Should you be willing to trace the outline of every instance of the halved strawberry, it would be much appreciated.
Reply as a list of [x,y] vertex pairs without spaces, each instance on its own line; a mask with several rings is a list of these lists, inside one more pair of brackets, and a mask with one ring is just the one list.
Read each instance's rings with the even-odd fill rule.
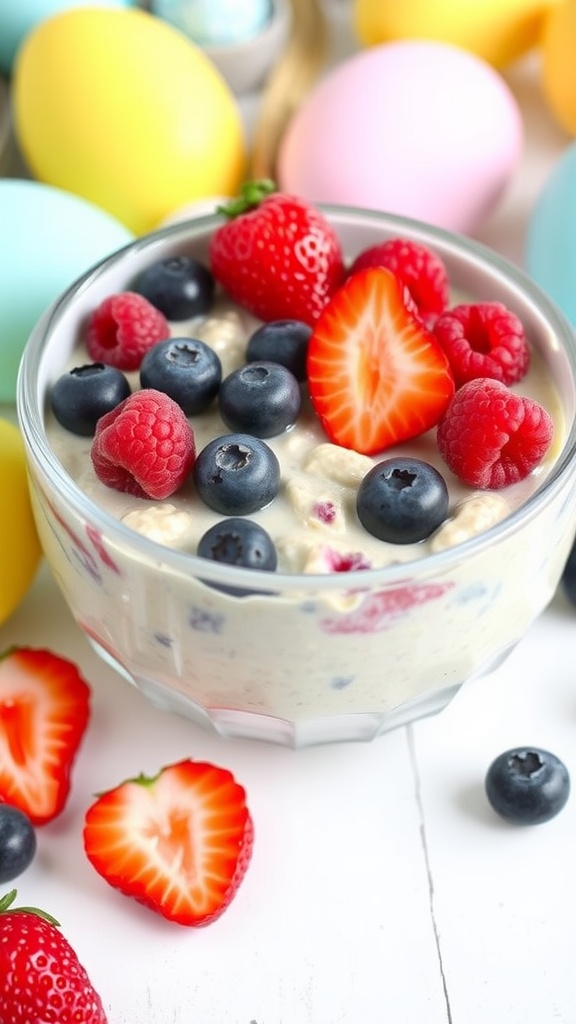
[[313,330],[308,349],[308,382],[313,405],[331,442],[367,454],[380,452],[397,443],[415,437],[433,427],[443,414],[454,392],[454,380],[447,358],[436,340],[409,308],[404,285],[389,269],[371,266],[356,273],[337,291],[321,314]]
[[62,811],[69,793],[71,768],[89,719],[90,707],[90,690],[75,664],[48,650],[15,647],[0,656],[0,800],[22,809],[36,826],[51,820]]
[[170,920],[186,926],[206,925],[215,920],[231,902],[248,866],[252,850],[253,828],[244,790],[229,771],[209,763],[184,760],[163,768],[155,777],[140,776],[125,782],[100,796],[87,812],[84,829],[84,846],[88,858],[96,870],[109,884]]

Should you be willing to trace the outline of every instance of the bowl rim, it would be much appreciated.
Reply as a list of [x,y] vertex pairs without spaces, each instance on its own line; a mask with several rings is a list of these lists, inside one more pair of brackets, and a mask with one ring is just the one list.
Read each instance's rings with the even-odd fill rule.
[[[215,584],[229,583],[229,572],[233,569],[235,587],[272,595],[290,591],[310,592],[363,590],[396,586],[414,576],[424,578],[443,575],[455,564],[479,554],[492,545],[502,542],[553,500],[568,476],[576,477],[576,413],[566,425],[566,436],[556,462],[539,487],[518,507],[489,529],[454,546],[407,561],[392,563],[379,568],[349,571],[345,573],[312,573],[266,572],[213,562],[188,552],[170,548],[131,529],[84,493],[51,451],[44,425],[44,409],[36,385],[38,373],[47,344],[61,317],[74,301],[77,294],[86,290],[108,270],[129,255],[156,245],[204,236],[224,221],[223,215],[216,212],[173,223],[141,236],[118,249],[85,271],[45,311],[30,335],[20,363],[17,382],[16,409],[27,457],[56,490],[62,499],[84,518],[97,523],[105,537],[110,537],[122,548],[132,549],[133,556]],[[519,267],[484,244],[468,237],[410,217],[359,207],[318,202],[316,206],[338,227],[346,223],[353,229],[359,217],[399,234],[407,231],[424,243],[436,246],[456,259],[465,256],[472,265],[498,275],[514,288],[524,303],[528,303],[563,342],[563,349],[571,365],[576,396],[576,332],[564,314],[537,284]]]

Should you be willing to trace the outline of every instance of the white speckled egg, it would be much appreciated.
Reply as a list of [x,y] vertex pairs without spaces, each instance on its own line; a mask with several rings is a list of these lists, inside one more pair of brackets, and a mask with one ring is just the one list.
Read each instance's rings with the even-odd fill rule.
[[558,305],[571,322],[576,324],[576,144],[572,143],[556,162],[546,180],[534,204],[527,231],[525,259],[526,268],[535,281]]
[[258,34],[265,26],[271,15],[271,0],[152,0],[150,8],[153,14],[164,19],[184,32],[200,46],[214,46],[231,45],[243,42]]
[[469,233],[478,227],[498,202],[518,163],[523,137],[522,119],[517,102],[501,75],[481,58],[449,44],[419,39],[383,44],[358,53],[327,73],[312,91],[289,124],[279,147],[277,175],[280,186],[314,201],[334,202],[376,209],[417,218],[457,232]]

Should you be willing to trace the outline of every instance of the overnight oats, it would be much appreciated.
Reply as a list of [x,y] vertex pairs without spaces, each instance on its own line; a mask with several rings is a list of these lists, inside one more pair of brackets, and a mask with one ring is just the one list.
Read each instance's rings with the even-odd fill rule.
[[[127,247],[85,275],[49,310],[26,347],[19,380],[19,413],[27,449],[35,514],[45,554],[74,616],[97,650],[160,707],[182,712],[224,734],[298,744],[371,737],[444,707],[462,684],[495,668],[553,597],[576,527],[574,479],[576,345],[569,324],[520,272],[481,247],[436,229],[393,216],[336,208],[311,210],[304,270],[321,267],[321,284],[296,288],[278,264],[279,257],[256,237],[220,234],[225,219],[215,215],[168,227]],[[266,256],[259,268],[250,268],[251,243]]]

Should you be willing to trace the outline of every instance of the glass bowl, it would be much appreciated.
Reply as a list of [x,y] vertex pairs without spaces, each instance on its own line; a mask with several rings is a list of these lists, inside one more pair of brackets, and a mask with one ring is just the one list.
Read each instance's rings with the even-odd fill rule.
[[[325,205],[324,212],[336,228],[348,258],[389,236],[404,236],[432,247],[443,258],[455,289],[476,299],[501,301],[520,316],[530,339],[552,376],[563,408],[565,438],[553,467],[526,502],[491,529],[456,546],[387,568],[324,574],[266,573],[222,565],[164,546],[128,528],[81,491],[53,453],[46,432],[47,393],[67,364],[85,317],[105,296],[128,287],[137,273],[154,260],[186,252],[206,260],[208,239],[221,218],[212,215],[170,226],[134,242],[86,273],[47,311],[30,338],[21,363],[18,386],[18,411],[26,448],[34,512],[46,558],[78,624],[98,652],[160,708],[182,713],[226,736],[259,739],[296,747],[324,742],[365,740],[444,708],[464,683],[490,672],[501,663],[553,596],[574,536],[576,524],[576,342],[571,327],[545,295],[517,268],[474,242],[401,217]],[[223,591],[230,583],[253,593],[241,597]]]

